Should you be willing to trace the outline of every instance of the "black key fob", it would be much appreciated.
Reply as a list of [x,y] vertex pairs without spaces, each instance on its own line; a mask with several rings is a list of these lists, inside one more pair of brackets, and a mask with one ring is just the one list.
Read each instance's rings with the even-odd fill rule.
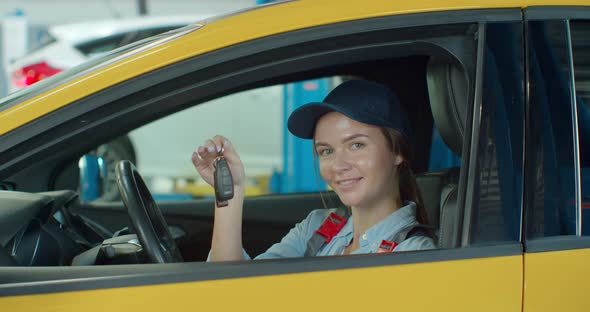
[[234,193],[233,184],[233,179],[228,165],[226,160],[223,156],[219,156],[215,161],[214,166],[215,169],[214,174],[214,187],[215,191],[216,203],[217,207],[223,207],[228,205],[228,201],[233,198]]

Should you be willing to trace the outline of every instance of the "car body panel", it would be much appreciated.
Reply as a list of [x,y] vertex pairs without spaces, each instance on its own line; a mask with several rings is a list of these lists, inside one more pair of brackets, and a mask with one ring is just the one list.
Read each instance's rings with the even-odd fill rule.
[[[233,309],[251,309],[270,306],[285,310],[301,310],[301,304],[310,309],[349,310],[353,309],[384,308],[431,310],[456,310],[513,311],[563,308],[562,300],[554,300],[555,291],[566,289],[568,299],[581,301],[567,307],[584,310],[583,284],[590,273],[583,265],[590,256],[588,249],[553,252],[523,253],[521,249],[509,256],[495,253],[494,247],[503,245],[495,242],[480,248],[493,250],[486,254],[470,255],[469,259],[455,259],[449,255],[466,249],[427,251],[441,255],[413,263],[373,266],[350,266],[317,271],[294,270],[286,273],[269,270],[250,275],[254,269],[242,263],[227,264],[234,269],[217,277],[202,280],[198,278],[179,281],[157,282],[156,277],[176,274],[173,270],[141,275],[144,280],[133,285],[101,284],[101,277],[62,279],[16,283],[13,287],[26,290],[15,297],[13,293],[0,298],[0,305],[9,307],[13,310],[30,310],[31,306],[47,307],[49,301],[54,310],[84,309],[101,311],[114,306],[138,310],[187,309],[187,302],[194,303],[194,308]],[[353,3],[342,3],[335,1],[300,1],[265,7],[211,22],[201,29],[190,32],[153,49],[138,53],[85,75],[0,112],[0,133],[6,133],[33,120],[104,89],[154,70],[223,48],[274,34],[345,21],[390,15],[452,10],[521,7],[532,5],[558,5],[544,1],[525,1],[519,2],[497,1],[474,5],[469,1],[404,3],[391,3],[387,1],[374,1],[361,8]],[[369,260],[388,256],[375,255],[370,257],[354,256],[341,258]],[[559,5],[589,5],[580,1],[570,1]],[[81,289],[69,288],[64,290],[55,286],[66,287],[71,284],[82,285]],[[277,266],[288,268],[291,263],[276,261]],[[352,300],[345,296],[353,291],[359,297]],[[252,266],[264,266],[270,262],[254,262]],[[548,268],[564,268],[547,275]],[[272,29],[265,23],[250,23],[254,20],[272,23]],[[304,259],[310,266],[321,261]],[[201,263],[194,268],[214,268]],[[514,242],[514,246],[522,248],[521,242]],[[336,295],[332,299],[327,293]],[[137,265],[143,268],[151,265]]]
[[[353,2],[311,1],[297,1],[268,6],[215,20],[198,30],[161,45],[156,49],[150,49],[109,65],[88,75],[66,82],[62,86],[51,90],[51,100],[45,100],[49,94],[41,94],[14,107],[0,111],[0,135],[9,131],[27,122],[109,86],[179,61],[215,50],[258,38],[299,29],[360,19],[391,15],[396,15],[455,10],[505,8],[523,7],[529,5],[528,1],[517,2],[505,0],[473,3],[473,1],[458,0],[441,2],[435,1],[409,2],[374,1],[360,7]],[[584,1],[569,1],[560,5],[583,5]],[[264,20],[266,23],[251,23],[252,20]],[[537,1],[533,4],[539,4],[548,2]],[[68,90],[66,95],[62,95],[64,89]],[[272,28],[266,25],[273,24]]]
[[524,259],[525,275],[525,288],[523,301],[523,311],[590,311],[590,303],[586,286],[590,273],[590,248],[569,250],[525,253]]
[[[45,307],[51,301],[52,311],[70,311],[76,309],[91,311],[103,311],[113,307],[144,311],[185,310],[191,302],[200,309],[228,310],[233,309],[249,310],[270,307],[286,310],[301,310],[301,302],[312,310],[326,310],[381,309],[385,307],[398,309],[439,310],[452,309],[456,311],[520,311],[522,294],[522,255],[496,257],[351,269],[216,280],[204,282],[191,282],[130,287],[28,295],[12,297],[0,297],[0,306],[10,307],[11,311],[30,311],[32,306]],[[355,299],[345,296],[354,289]],[[384,289],[388,289],[387,295],[382,294]]]

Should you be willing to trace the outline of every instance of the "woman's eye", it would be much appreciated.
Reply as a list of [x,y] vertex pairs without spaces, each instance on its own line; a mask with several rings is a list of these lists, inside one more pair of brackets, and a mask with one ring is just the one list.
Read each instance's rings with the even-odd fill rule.
[[318,150],[317,152],[319,156],[324,156],[328,155],[332,153],[332,150],[330,149],[320,149],[322,150]]
[[353,143],[352,142],[351,147],[353,150],[357,150],[365,146],[364,145],[363,143]]

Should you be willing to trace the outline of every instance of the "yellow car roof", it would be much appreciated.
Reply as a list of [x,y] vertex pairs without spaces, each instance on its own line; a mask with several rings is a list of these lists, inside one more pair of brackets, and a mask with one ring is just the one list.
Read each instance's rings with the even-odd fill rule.
[[562,0],[558,1],[526,0],[521,1],[507,0],[482,1],[464,0],[447,0],[401,1],[381,0],[361,1],[323,0],[300,0],[262,6],[200,23],[206,26],[173,39],[154,44],[138,53],[134,53],[110,64],[98,68],[41,93],[4,109],[0,106],[0,135],[5,133],[41,116],[100,90],[159,68],[211,51],[261,37],[316,26],[380,16],[472,9],[509,8],[522,8],[530,6],[564,5],[590,5],[587,0]]

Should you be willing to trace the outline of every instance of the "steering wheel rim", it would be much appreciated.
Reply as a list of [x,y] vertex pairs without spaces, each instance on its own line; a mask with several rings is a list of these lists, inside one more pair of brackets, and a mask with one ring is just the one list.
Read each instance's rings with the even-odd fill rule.
[[156,202],[153,198],[143,179],[134,165],[128,160],[122,160],[117,165],[115,170],[117,183],[123,201],[127,209],[128,213],[141,244],[149,259],[153,263],[159,263],[182,262],[183,259],[175,242],[170,232],[167,224]]

